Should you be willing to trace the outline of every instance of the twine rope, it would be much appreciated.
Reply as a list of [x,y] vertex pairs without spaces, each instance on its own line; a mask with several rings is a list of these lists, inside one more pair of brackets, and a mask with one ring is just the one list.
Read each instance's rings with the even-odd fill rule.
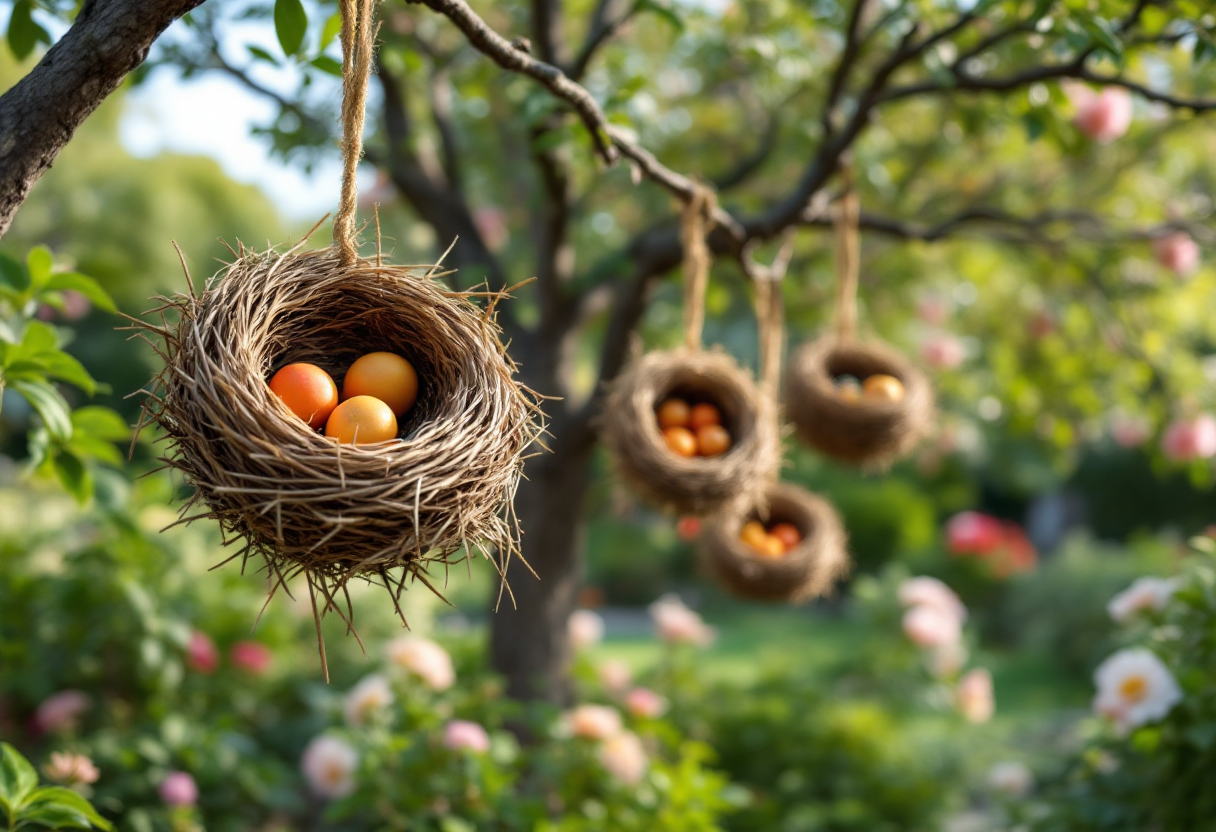
[[686,203],[681,218],[680,238],[683,250],[685,344],[691,350],[700,350],[704,318],[704,308],[709,270],[712,259],[707,243],[707,235],[712,229],[712,217],[716,201],[711,189],[696,184],[692,195]]
[[365,112],[375,35],[372,24],[375,0],[341,0],[340,11],[342,16],[341,37],[343,56],[343,98],[341,106],[343,170],[340,203],[334,222],[334,239],[339,249],[341,265],[350,266],[357,260],[356,220],[357,196],[357,168],[363,152],[362,140],[365,118]]
[[774,275],[761,275],[756,284],[756,302],[760,341],[760,380],[763,393],[775,401],[778,390],[784,339],[784,320],[783,297],[779,280]]
[[837,204],[834,217],[835,245],[835,265],[837,284],[836,328],[838,337],[841,342],[853,340],[856,334],[857,322],[857,298],[859,275],[859,201],[854,188],[851,164],[844,161],[842,168],[843,192]]

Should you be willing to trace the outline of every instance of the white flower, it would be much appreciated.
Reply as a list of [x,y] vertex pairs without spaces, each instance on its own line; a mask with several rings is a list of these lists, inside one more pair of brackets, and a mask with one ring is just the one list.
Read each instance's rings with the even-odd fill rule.
[[571,615],[568,622],[568,629],[571,646],[577,651],[596,645],[602,640],[604,629],[604,620],[598,613],[590,610],[580,609],[574,611]]
[[1095,672],[1096,695],[1093,704],[1095,711],[1111,719],[1120,733],[1162,719],[1182,698],[1182,692],[1176,680],[1161,660],[1151,651],[1141,648],[1120,650],[1102,662]]
[[1116,595],[1108,604],[1108,612],[1116,622],[1125,623],[1142,611],[1152,610],[1158,612],[1164,609],[1170,599],[1180,586],[1178,579],[1170,579],[1150,577],[1143,577],[1138,579],[1127,589]]
[[620,733],[622,729],[622,721],[619,712],[608,706],[589,704],[576,707],[567,716],[570,733],[574,736],[594,740],[605,740]]
[[995,764],[989,771],[987,777],[987,784],[991,790],[1013,797],[1022,797],[1029,793],[1033,785],[1033,776],[1029,768],[1019,761],[1006,761]]
[[370,717],[393,702],[394,696],[387,679],[379,674],[373,674],[366,677],[347,693],[344,704],[344,715],[347,723],[352,726],[364,724]]
[[648,762],[647,755],[640,739],[633,732],[624,731],[607,739],[599,751],[599,760],[606,770],[624,784],[631,785],[640,782],[645,773]]
[[922,605],[911,608],[904,615],[902,624],[905,635],[918,646],[930,648],[940,648],[958,643],[961,639],[961,622],[955,615],[938,607],[926,606]]
[[355,788],[354,774],[358,764],[358,753],[350,744],[338,738],[329,736],[320,736],[313,739],[307,747],[302,757],[301,768],[312,790],[320,796],[328,798],[340,798],[351,794]]
[[690,609],[674,593],[663,596],[650,606],[649,611],[655,623],[658,636],[661,640],[675,644],[686,643],[704,647],[712,644],[716,635],[715,630],[705,624],[699,615]]
[[926,576],[921,576],[908,579],[902,582],[898,591],[898,597],[901,604],[906,607],[927,606],[936,608],[953,615],[961,621],[966,621],[967,611],[956,593],[947,585],[938,579]]
[[956,689],[956,700],[959,711],[966,720],[972,723],[984,723],[990,720],[994,712],[993,682],[990,672],[985,669],[978,668],[970,671],[961,678]]
[[430,640],[415,636],[407,636],[395,640],[387,646],[388,659],[395,665],[421,678],[432,690],[441,691],[451,687],[455,680],[455,675],[450,656],[440,645]]

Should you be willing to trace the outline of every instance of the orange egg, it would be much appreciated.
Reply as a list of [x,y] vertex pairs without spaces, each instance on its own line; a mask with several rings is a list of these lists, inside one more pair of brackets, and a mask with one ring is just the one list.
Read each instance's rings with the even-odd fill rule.
[[661,404],[657,412],[657,417],[660,428],[665,429],[675,427],[687,428],[690,423],[690,407],[683,399],[675,398],[669,398]]
[[343,382],[343,400],[361,396],[370,396],[384,402],[397,417],[403,416],[414,404],[418,396],[419,386],[418,378],[414,368],[407,360],[395,354],[386,352],[373,352],[360,357],[349,368]]
[[802,536],[798,529],[793,524],[787,523],[778,523],[772,527],[770,534],[782,542],[785,551],[787,552],[797,546],[802,540]]
[[709,457],[721,455],[730,449],[732,443],[729,433],[720,425],[707,425],[696,430],[697,448],[699,455]]
[[694,457],[697,453],[697,440],[693,433],[684,427],[670,427],[663,430],[663,436],[669,449],[682,457]]
[[893,402],[901,402],[905,396],[905,388],[900,380],[891,375],[877,374],[866,378],[863,383],[863,391],[866,398],[877,401]]
[[371,396],[361,395],[346,400],[336,407],[325,426],[325,435],[337,439],[344,444],[372,444],[389,440],[397,436],[398,428],[397,421],[389,405]]
[[722,420],[721,413],[713,404],[701,403],[693,406],[690,414],[689,425],[694,431],[710,425],[722,425]]
[[281,399],[290,411],[316,429],[323,426],[338,403],[338,391],[333,379],[322,369],[310,363],[293,363],[278,370],[269,382],[269,389]]
[[760,522],[753,520],[745,523],[740,532],[740,540],[747,545],[760,552],[766,544],[765,541],[768,535],[763,526]]
[[774,559],[782,558],[787,552],[785,545],[780,539],[771,534],[766,534],[761,546],[757,548],[757,553],[763,557]]

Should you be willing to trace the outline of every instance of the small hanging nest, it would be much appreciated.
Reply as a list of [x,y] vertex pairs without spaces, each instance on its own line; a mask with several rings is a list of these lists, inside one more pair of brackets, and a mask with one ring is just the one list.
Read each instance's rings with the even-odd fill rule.
[[[933,391],[927,377],[895,349],[877,341],[859,342],[856,338],[856,316],[859,263],[859,203],[852,186],[851,168],[846,164],[843,169],[844,193],[837,208],[835,224],[837,288],[835,333],[794,350],[786,374],[785,414],[802,440],[830,458],[871,469],[884,469],[907,454],[926,433],[935,410]],[[859,380],[881,375],[894,377],[902,385],[903,395],[899,400],[843,396],[835,383],[838,376],[851,376]]]
[[[751,378],[726,353],[678,349],[647,354],[625,371],[612,386],[605,407],[603,435],[618,472],[646,502],[679,514],[705,514],[732,502],[754,500],[762,491],[765,477],[779,465],[780,448],[774,420],[764,414],[773,406],[764,400]],[[734,444],[722,457],[679,457],[668,448],[656,423],[656,407],[671,395],[693,402],[708,402],[717,406]]]
[[[760,498],[767,477],[780,465],[780,444],[775,418],[776,406],[771,395],[766,395],[727,353],[702,350],[701,335],[710,258],[705,239],[707,222],[714,209],[713,197],[706,189],[698,188],[685,206],[681,230],[685,256],[685,344],[682,348],[646,354],[624,370],[609,388],[602,421],[603,437],[618,474],[646,501],[659,508],[681,514],[701,515],[734,504],[745,505]],[[730,449],[718,456],[682,457],[668,447],[657,423],[657,409],[668,397],[677,397],[689,403],[714,405],[730,438]]]
[[[803,602],[828,593],[849,569],[845,530],[834,508],[824,499],[793,484],[779,482],[766,491],[767,510],[760,504],[746,512],[717,515],[706,525],[700,541],[700,559],[703,567],[723,588],[743,599],[766,602]],[[751,520],[793,524],[802,536],[801,542],[779,559],[761,556],[739,538],[742,525]]]
[[[786,379],[785,410],[799,437],[813,448],[836,460],[869,468],[881,469],[904,457],[928,431],[935,409],[932,389],[927,377],[895,349],[877,342],[862,343],[826,336],[794,351],[790,359]],[[846,400],[840,396],[834,382],[835,376],[848,375],[863,379],[879,373],[892,376],[902,383],[905,393],[901,401]]]

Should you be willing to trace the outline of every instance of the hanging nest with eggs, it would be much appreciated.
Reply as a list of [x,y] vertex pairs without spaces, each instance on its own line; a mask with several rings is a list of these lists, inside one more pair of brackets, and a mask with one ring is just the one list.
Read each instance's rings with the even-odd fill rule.
[[[504,574],[510,557],[518,552],[519,529],[510,507],[528,448],[544,428],[535,397],[514,379],[515,367],[501,345],[492,310],[500,294],[490,294],[484,311],[470,300],[476,293],[448,291],[437,279],[436,270],[379,264],[378,260],[355,259],[346,265],[335,247],[319,251],[245,252],[210,281],[203,292],[161,299],[161,326],[141,321],[138,327],[163,357],[165,366],[148,392],[143,423],[158,421],[170,446],[164,462],[182,472],[194,491],[182,511],[182,523],[206,517],[218,521],[227,543],[241,546],[233,558],[262,558],[277,587],[302,572],[319,611],[338,610],[335,599],[353,576],[381,582],[398,598],[408,575],[428,585],[427,565],[460,562],[479,548]],[[340,388],[346,368],[360,355],[380,350],[400,354],[415,366],[421,384],[416,404],[400,422],[398,438],[373,445],[337,444],[291,413],[266,383],[282,365],[307,361],[329,372]]]
[[[673,513],[699,515],[737,503],[753,502],[762,495],[765,482],[780,463],[780,445],[775,420],[768,414],[774,406],[762,396],[753,380],[731,357],[722,352],[680,349],[646,354],[621,374],[611,387],[605,406],[603,437],[618,474],[647,502]],[[668,448],[657,422],[656,411],[661,402],[676,396],[690,403],[711,403],[718,409],[732,441],[730,449],[718,457],[681,457]]]
[[[737,597],[753,601],[799,603],[827,594],[849,569],[845,531],[837,512],[828,501],[795,485],[781,482],[770,487],[764,495],[765,503],[756,504],[750,511],[718,515],[707,524],[701,536],[699,550],[702,567],[722,587]],[[762,520],[770,524],[788,523],[797,528],[802,540],[779,558],[761,556],[739,537],[743,524],[751,520]]]
[[[884,469],[908,454],[929,429],[935,409],[932,387],[927,377],[899,352],[880,342],[858,342],[828,336],[798,348],[790,357],[786,378],[785,411],[799,438],[823,454],[839,461],[872,469]],[[848,375],[861,379],[880,374],[892,376],[902,384],[905,396],[899,401],[845,398],[841,396],[835,381],[836,377]]]

